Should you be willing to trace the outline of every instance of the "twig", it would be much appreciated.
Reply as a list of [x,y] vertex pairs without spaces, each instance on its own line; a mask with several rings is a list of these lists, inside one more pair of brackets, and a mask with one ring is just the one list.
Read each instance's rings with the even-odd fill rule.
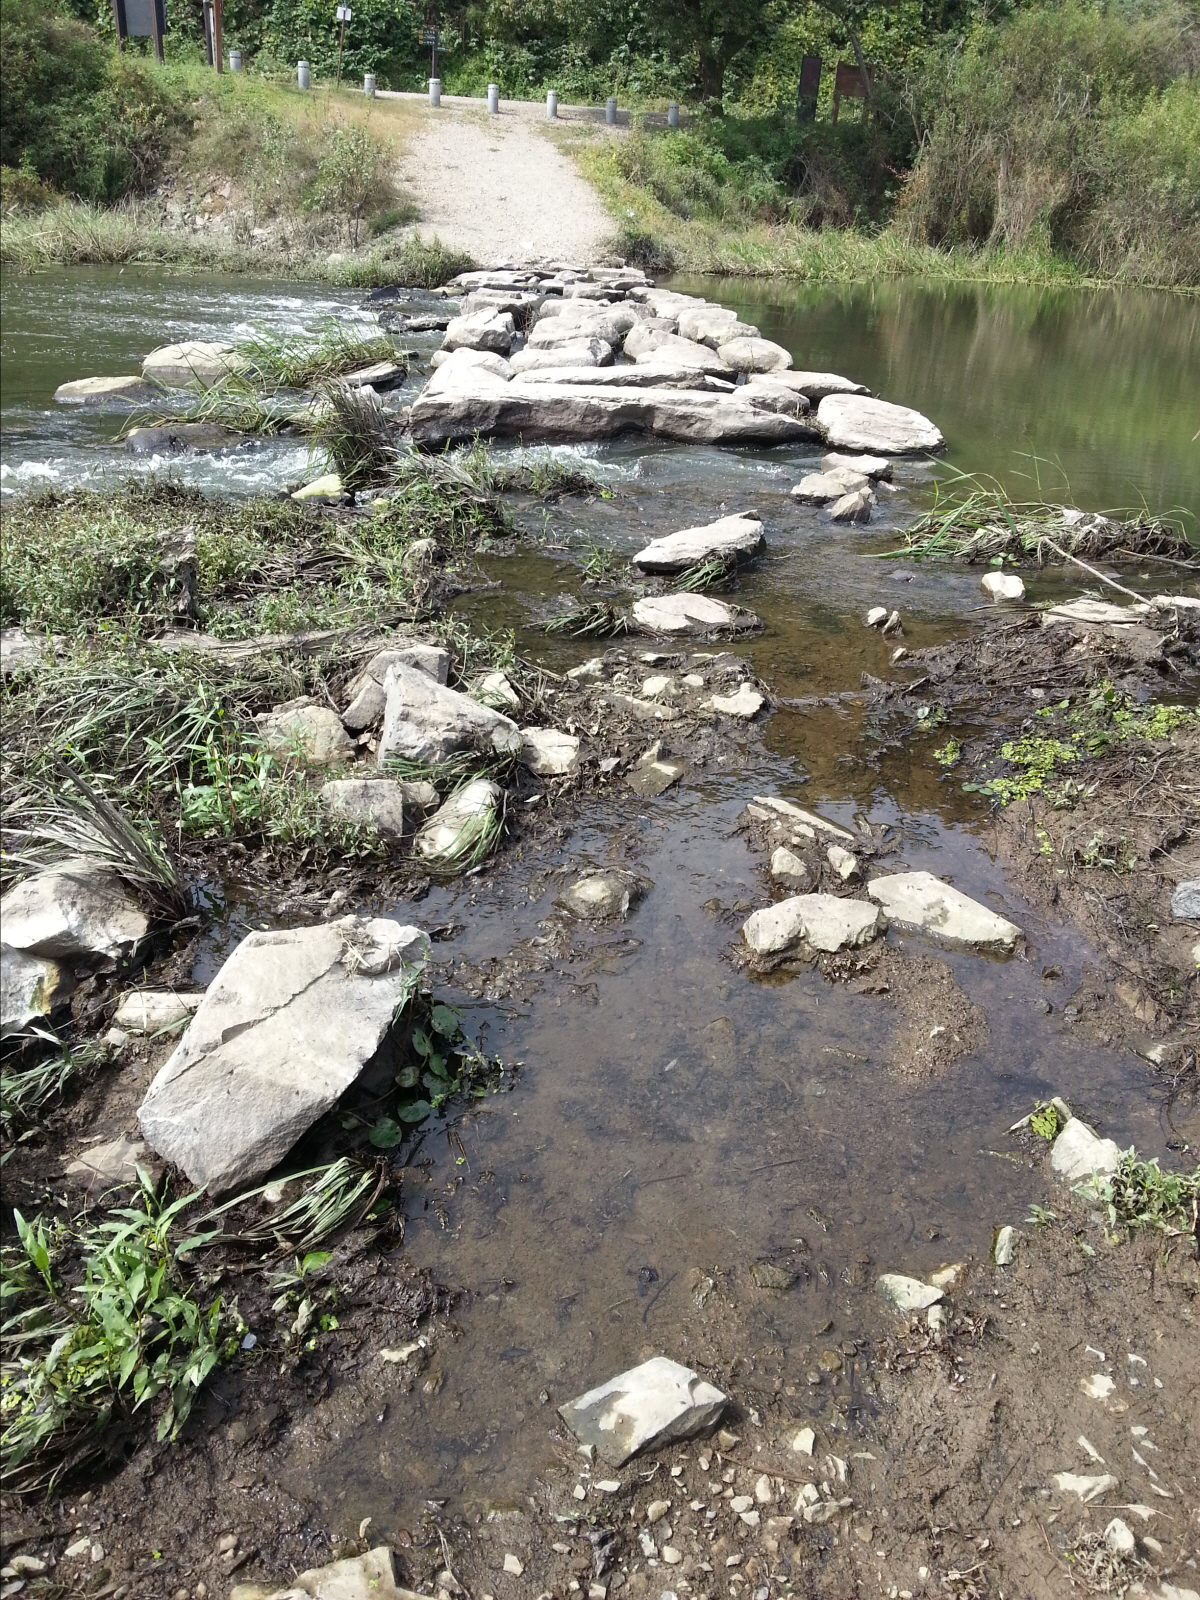
[[1047,536],[1043,535],[1038,542],[1047,546],[1064,560],[1078,566],[1090,575],[1121,593],[1128,596],[1140,604],[1144,604],[1143,597],[1123,586],[1101,572],[1063,549]]

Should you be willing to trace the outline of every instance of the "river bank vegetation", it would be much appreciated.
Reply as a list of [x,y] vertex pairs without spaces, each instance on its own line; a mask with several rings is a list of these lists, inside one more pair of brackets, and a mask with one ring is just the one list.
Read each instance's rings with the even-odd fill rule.
[[[615,0],[585,8],[570,0],[510,5],[491,0],[444,21],[440,69],[447,92],[479,94],[493,80],[507,96],[536,98],[553,86],[565,102],[616,95],[633,110],[633,129],[610,138],[588,123],[568,124],[580,161],[615,215],[617,252],[652,268],[795,276],[815,281],[918,273],[1011,280],[1110,281],[1194,288],[1200,284],[1200,39],[1196,7],[1181,0],[1087,0],[990,6],[955,0],[758,0],[733,8]],[[170,0],[166,68],[156,68],[139,43],[114,51],[108,9],[89,0],[4,0],[3,162],[4,261],[21,268],[56,262],[155,261],[234,270],[266,269],[354,284],[445,280],[463,261],[413,245],[414,208],[394,184],[394,157],[417,106],[330,88],[337,38],[311,5],[282,0],[267,11],[235,0],[226,6],[226,44],[242,48],[250,71],[218,77],[202,64],[200,5]],[[347,83],[371,69],[383,86],[419,90],[429,70],[407,0],[365,0],[342,65]],[[871,67],[870,99],[843,101],[838,122],[831,120],[834,68],[839,60]],[[825,65],[815,106],[796,99],[801,63],[818,54]],[[686,126],[671,131],[639,114],[680,101]],[[292,87],[296,58],[309,59],[318,88],[307,95]]]

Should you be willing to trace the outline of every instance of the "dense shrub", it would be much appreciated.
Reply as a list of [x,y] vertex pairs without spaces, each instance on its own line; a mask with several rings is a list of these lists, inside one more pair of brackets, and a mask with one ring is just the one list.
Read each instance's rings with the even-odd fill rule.
[[122,58],[89,27],[59,10],[55,0],[0,0],[0,47],[4,68],[0,80],[0,163],[23,169],[56,189],[94,200],[112,200],[149,187],[157,178],[181,125],[180,114],[156,79],[136,60]]

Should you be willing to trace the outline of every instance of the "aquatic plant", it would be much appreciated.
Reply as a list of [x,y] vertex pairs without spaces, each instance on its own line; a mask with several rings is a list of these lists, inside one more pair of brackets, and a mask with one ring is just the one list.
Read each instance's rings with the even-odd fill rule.
[[262,331],[237,343],[236,349],[245,361],[244,378],[265,388],[307,389],[350,372],[396,358],[396,347],[390,335],[383,331],[351,326],[330,316],[311,334],[284,336]]

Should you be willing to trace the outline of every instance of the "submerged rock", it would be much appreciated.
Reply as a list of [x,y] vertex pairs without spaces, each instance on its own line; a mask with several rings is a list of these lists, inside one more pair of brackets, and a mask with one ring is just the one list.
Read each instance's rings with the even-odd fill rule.
[[830,511],[831,521],[839,523],[857,523],[864,524],[870,521],[875,498],[869,489],[865,488],[846,493],[833,504]]
[[74,986],[72,974],[52,958],[34,955],[2,944],[0,948],[0,1038],[25,1030],[31,1022],[48,1017],[68,999]]
[[741,931],[745,942],[757,956],[775,954],[803,943],[818,951],[831,953],[869,943],[886,928],[886,920],[879,908],[867,902],[818,893],[794,896],[755,912],[748,918]]
[[389,360],[383,360],[342,375],[336,380],[345,387],[350,389],[371,388],[378,392],[385,392],[402,384],[407,376],[407,369],[403,364]]
[[934,424],[917,411],[861,395],[849,394],[829,394],[819,403],[817,419],[828,444],[834,447],[897,455],[939,450],[945,446],[944,438]]
[[689,528],[655,539],[633,557],[634,564],[650,573],[677,573],[713,558],[736,561],[755,555],[763,546],[763,525],[753,512],[730,514],[707,525]]
[[71,858],[21,881],[0,899],[0,921],[4,943],[12,949],[68,961],[116,957],[127,953],[148,936],[150,922],[138,901],[117,875],[85,859]]
[[149,401],[155,396],[155,386],[139,375],[122,375],[109,377],[95,377],[70,381],[59,385],[54,394],[55,403],[74,405],[98,405],[109,399],[122,399],[137,403]]
[[687,1367],[660,1355],[559,1407],[559,1414],[583,1444],[592,1446],[607,1462],[619,1467],[642,1450],[689,1438],[715,1424],[727,1403],[727,1396]]
[[430,866],[444,870],[457,870],[469,864],[472,856],[494,826],[496,814],[503,804],[504,794],[499,785],[487,779],[476,779],[457,791],[423,824],[414,841],[417,852]]
[[801,824],[810,829],[824,832],[851,843],[858,843],[853,834],[841,827],[791,801],[776,796],[756,796],[753,804],[776,814],[786,820]]
[[1018,926],[927,872],[909,872],[876,877],[867,886],[868,894],[881,905],[891,923],[900,927],[919,931],[946,943],[981,950],[1009,953],[1023,934]]
[[185,422],[142,427],[134,429],[127,434],[123,442],[123,448],[135,455],[145,456],[212,452],[240,442],[240,437],[234,430],[217,425],[201,422]]
[[355,749],[337,714],[328,707],[305,700],[300,703],[289,703],[256,716],[255,721],[264,747],[280,760],[292,760],[308,766],[320,767],[339,764],[352,758]]
[[181,994],[171,990],[156,990],[142,989],[126,994],[117,1007],[113,1020],[116,1026],[130,1034],[153,1035],[190,1018],[202,1003],[203,995],[198,993]]
[[522,744],[522,762],[534,775],[543,777],[562,776],[572,773],[578,765],[580,741],[576,736],[551,728],[526,728],[521,730]]
[[250,933],[238,946],[212,982],[183,1039],[153,1081],[138,1113],[142,1133],[152,1148],[214,1194],[232,1191],[264,1175],[359,1076],[390,1028],[395,1011],[413,991],[429,955],[429,940],[421,930],[386,919],[349,917],[316,927]]
[[333,780],[324,784],[319,799],[326,810],[354,822],[370,824],[388,843],[399,843],[404,833],[405,819],[405,801],[404,786],[401,782],[384,778]]
[[1110,1176],[1116,1169],[1122,1152],[1113,1140],[1100,1138],[1090,1126],[1077,1117],[1071,1117],[1055,1140],[1051,1152],[1051,1168],[1058,1176],[1071,1183],[1078,1183],[1094,1176]]
[[388,667],[384,681],[386,709],[378,747],[378,761],[381,769],[392,757],[438,764],[460,750],[475,749],[489,753],[518,754],[522,745],[520,730],[510,718],[464,694],[439,684],[429,674],[399,660]]
[[158,347],[143,359],[142,376],[166,388],[183,389],[195,388],[208,389],[232,374],[245,370],[246,362],[229,343],[208,341],[190,340]]
[[714,695],[709,703],[712,710],[720,714],[746,720],[752,720],[767,702],[765,696],[750,683],[744,681],[732,695],[722,696]]
[[626,915],[637,897],[637,885],[615,873],[596,873],[586,875],[575,882],[564,894],[563,903],[576,916],[585,920],[605,920]]
[[656,798],[680,779],[686,769],[686,765],[682,760],[672,759],[662,753],[661,741],[656,741],[642,755],[627,774],[626,782],[633,792],[643,798]]
[[632,620],[648,631],[672,634],[680,633],[697,634],[728,631],[757,626],[757,619],[750,613],[703,594],[689,592],[641,598],[632,607]]

